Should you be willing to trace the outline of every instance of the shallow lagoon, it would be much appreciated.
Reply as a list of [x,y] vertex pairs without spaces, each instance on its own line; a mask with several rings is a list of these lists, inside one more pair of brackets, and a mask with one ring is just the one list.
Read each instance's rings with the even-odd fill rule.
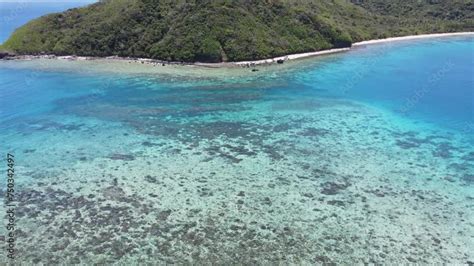
[[23,262],[61,263],[153,262],[186,263],[346,263],[350,262],[365,263],[466,263],[474,260],[474,136],[474,78],[474,38],[447,38],[377,45],[345,53],[262,68],[257,73],[246,69],[206,69],[190,67],[155,67],[124,63],[49,61],[0,62],[1,148],[15,154],[17,161],[18,258]]

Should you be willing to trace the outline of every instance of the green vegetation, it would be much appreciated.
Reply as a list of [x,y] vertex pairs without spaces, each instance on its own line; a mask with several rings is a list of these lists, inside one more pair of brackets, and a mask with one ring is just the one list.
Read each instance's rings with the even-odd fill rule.
[[412,1],[394,0],[259,0],[104,0],[83,8],[72,9],[62,13],[48,15],[32,21],[17,30],[0,48],[23,54],[53,53],[58,55],[107,56],[115,55],[122,56],[155,58],[169,61],[204,62],[239,61],[273,57],[287,54],[350,46],[354,42],[368,39],[411,34],[468,30],[473,30],[473,1],[459,0],[444,1],[428,0]]
[[416,0],[411,1],[403,0],[351,0],[351,2],[362,7],[380,18],[387,18],[391,25],[388,30],[388,34],[394,32],[399,35],[441,32],[472,31],[474,28],[474,0]]

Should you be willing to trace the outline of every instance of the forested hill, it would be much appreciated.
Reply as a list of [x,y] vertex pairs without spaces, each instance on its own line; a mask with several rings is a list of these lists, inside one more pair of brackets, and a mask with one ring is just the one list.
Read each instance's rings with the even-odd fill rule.
[[82,8],[72,9],[62,13],[48,15],[32,21],[16,30],[9,39],[0,48],[20,54],[31,54],[48,53],[60,55],[105,56],[117,55],[122,56],[155,58],[169,61],[204,62],[238,61],[260,59],[289,54],[349,46],[354,42],[369,39],[412,34],[459,31],[469,31],[474,29],[473,16],[473,3],[469,0],[423,0],[415,1],[393,0],[228,0],[105,0]]
[[371,12],[382,15],[389,16],[393,16],[403,20],[404,17],[418,19],[422,18],[436,20],[442,22],[452,21],[453,22],[466,20],[470,20],[471,26],[474,18],[474,0],[423,0],[419,1],[393,0],[351,0],[352,3],[359,5]]

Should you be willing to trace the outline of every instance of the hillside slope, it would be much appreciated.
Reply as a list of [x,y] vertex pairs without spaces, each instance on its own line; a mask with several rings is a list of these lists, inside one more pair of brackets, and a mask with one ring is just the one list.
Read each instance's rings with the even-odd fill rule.
[[415,31],[415,33],[426,32],[433,32],[468,31],[474,30],[474,0],[419,0],[415,1],[397,0],[351,0],[351,2],[362,7],[372,13],[382,17],[391,19],[393,23],[392,28],[400,28],[404,27],[411,31]]
[[[354,4],[347,0],[315,0],[311,1],[291,0],[188,0],[184,1],[156,0],[104,0],[83,8],[72,9],[62,13],[48,15],[32,21],[16,30],[1,48],[23,54],[53,53],[59,55],[106,56],[116,55],[120,56],[145,57],[172,61],[205,62],[237,61],[267,58],[287,54],[350,46],[354,41],[416,33],[457,31],[472,29],[472,17],[454,16],[443,13],[448,6],[442,5],[434,6],[426,4],[416,7],[431,12],[440,12],[441,15],[426,16],[421,18],[409,12],[393,11],[393,2],[386,0],[353,0]],[[466,1],[459,1],[458,10],[466,10],[473,7]],[[397,0],[401,4],[396,6],[404,10],[404,1]]]

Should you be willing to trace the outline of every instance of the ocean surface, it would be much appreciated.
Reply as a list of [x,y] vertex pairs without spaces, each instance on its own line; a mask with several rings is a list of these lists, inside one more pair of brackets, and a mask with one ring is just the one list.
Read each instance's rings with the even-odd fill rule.
[[50,13],[60,12],[71,8],[80,7],[98,1],[92,0],[83,0],[61,1],[41,0],[34,2],[22,0],[18,0],[15,2],[8,2],[0,1],[0,43],[5,42],[14,30],[31,20]]
[[0,61],[0,149],[4,157],[8,151],[15,156],[17,262],[46,264],[137,263],[255,264],[374,263],[466,264],[474,260],[474,37],[454,37],[374,45],[356,49],[347,53],[287,63],[281,66],[263,67],[257,73],[246,69],[203,69],[190,67],[148,66],[135,63],[89,62],[59,60]]

